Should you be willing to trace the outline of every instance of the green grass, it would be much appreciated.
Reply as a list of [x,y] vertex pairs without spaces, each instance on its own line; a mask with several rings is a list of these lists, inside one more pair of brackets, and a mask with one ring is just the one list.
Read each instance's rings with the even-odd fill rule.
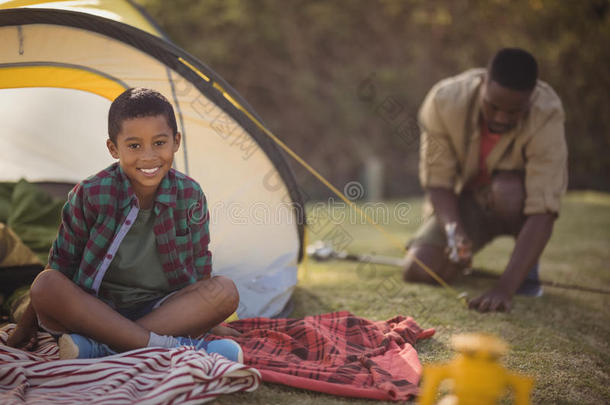
[[[452,334],[477,331],[493,333],[505,339],[512,347],[504,362],[508,368],[533,376],[536,381],[533,397],[533,403],[554,403],[597,404],[610,402],[610,295],[546,288],[544,297],[535,299],[516,296],[511,313],[481,314],[468,310],[444,289],[432,286],[404,284],[401,280],[400,271],[390,267],[341,262],[317,263],[310,260],[299,275],[300,281],[294,295],[295,307],[293,317],[299,317],[339,310],[348,310],[360,316],[376,320],[388,319],[398,314],[412,316],[424,327],[435,327],[436,336],[415,346],[424,364],[449,360],[453,355],[448,343]],[[610,289],[610,194],[574,192],[564,197],[561,215],[541,261],[541,278],[566,283]],[[382,227],[391,236],[385,236],[369,225],[338,222],[349,237],[346,249],[353,252],[402,255],[398,241],[407,241],[421,221],[421,201],[416,199],[407,201],[412,209],[398,223],[394,218]],[[216,401],[220,404],[371,404],[373,401],[342,398],[264,383],[255,393],[224,396]],[[508,238],[499,238],[474,257],[474,266],[500,273],[506,264],[514,242]],[[460,280],[454,287],[473,296],[492,286],[494,280],[472,279]],[[324,237],[335,224],[330,223],[322,230],[312,227],[311,241]],[[390,214],[396,208],[405,207],[389,202],[386,206]]]

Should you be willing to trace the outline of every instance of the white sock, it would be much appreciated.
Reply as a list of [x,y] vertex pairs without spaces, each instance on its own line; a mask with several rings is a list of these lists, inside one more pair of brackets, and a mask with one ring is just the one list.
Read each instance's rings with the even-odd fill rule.
[[147,346],[150,347],[174,348],[179,346],[179,341],[175,337],[164,335],[159,335],[153,332],[150,332],[148,344]]

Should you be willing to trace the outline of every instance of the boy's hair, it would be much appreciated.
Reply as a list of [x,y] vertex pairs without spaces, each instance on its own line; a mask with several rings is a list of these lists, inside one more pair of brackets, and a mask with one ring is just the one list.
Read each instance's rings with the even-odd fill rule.
[[160,93],[154,90],[145,88],[131,88],[126,90],[113,101],[110,107],[108,117],[108,132],[110,140],[116,144],[116,137],[121,130],[122,122],[129,119],[161,115],[165,116],[168,125],[172,131],[174,137],[177,132],[177,126],[173,108],[169,101]]
[[526,91],[532,91],[536,85],[538,73],[538,67],[535,58],[528,52],[522,49],[516,48],[504,48],[497,52],[489,64],[488,72],[491,80],[496,82],[502,86],[513,90]]

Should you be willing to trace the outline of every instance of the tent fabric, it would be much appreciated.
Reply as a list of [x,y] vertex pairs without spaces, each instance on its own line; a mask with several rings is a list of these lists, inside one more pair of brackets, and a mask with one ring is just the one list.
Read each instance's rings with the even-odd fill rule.
[[0,88],[52,87],[63,88],[69,88],[79,90],[89,91],[111,100],[123,91],[127,87],[123,83],[104,76],[103,74],[78,67],[55,65],[40,65],[36,64],[24,65],[15,64],[11,66],[0,67]]
[[174,349],[148,348],[134,350],[99,359],[60,360],[56,341],[47,333],[39,333],[39,345],[33,353],[5,346],[8,332],[15,328],[13,323],[0,330],[0,403],[7,405],[60,403],[77,405],[89,403],[114,405],[119,403],[160,404],[199,404],[211,401],[222,394],[254,391],[259,385],[261,380],[260,373],[256,370],[229,360],[217,354],[210,354],[187,347]]
[[[260,119],[238,93],[211,70],[169,42],[142,16],[141,24],[148,23],[148,32],[118,21],[131,21],[116,17],[119,3],[129,2],[117,1],[97,2],[96,13],[88,13],[83,1],[42,2],[38,1],[2,2],[0,8],[16,4],[37,7],[0,10],[0,119],[4,125],[0,138],[4,147],[0,149],[0,182],[17,182],[21,177],[33,182],[75,183],[108,166],[113,161],[105,147],[107,113],[111,100],[126,87],[152,87],[166,95],[174,105],[183,142],[175,160],[175,167],[198,181],[206,194],[210,211],[210,231],[215,273],[228,276],[236,282],[242,301],[237,313],[241,317],[277,315],[289,300],[296,282],[297,267],[303,253],[304,217],[303,206],[294,177],[278,147],[259,128]],[[116,7],[103,14],[104,3]],[[259,122],[254,121],[242,112],[242,108]]]
[[51,8],[61,10],[79,12],[96,16],[120,22],[135,27],[148,33],[154,35],[161,37],[166,37],[153,20],[137,5],[133,1],[101,0],[62,0],[58,1],[38,0],[0,0],[0,8],[16,8],[20,7],[37,8]]
[[342,311],[296,319],[277,319],[255,318],[230,322],[230,326],[243,333],[234,339],[241,345],[244,352],[244,363],[260,371],[264,381],[336,395],[384,400],[404,401],[417,393],[422,367],[414,347],[417,341],[431,337],[435,333],[434,329],[422,329],[411,317],[397,316],[387,321],[373,321],[358,317],[346,311]]

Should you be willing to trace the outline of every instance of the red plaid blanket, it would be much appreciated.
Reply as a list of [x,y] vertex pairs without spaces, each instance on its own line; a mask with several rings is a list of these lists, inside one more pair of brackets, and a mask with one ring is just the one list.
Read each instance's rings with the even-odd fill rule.
[[235,339],[242,345],[246,364],[260,371],[264,381],[337,395],[386,400],[405,400],[416,393],[422,368],[413,345],[420,339],[431,337],[434,333],[434,329],[422,330],[411,317],[398,316],[387,321],[372,321],[355,316],[348,312],[343,311],[298,319],[280,319],[254,318],[231,322],[230,326],[242,332],[242,336]]

